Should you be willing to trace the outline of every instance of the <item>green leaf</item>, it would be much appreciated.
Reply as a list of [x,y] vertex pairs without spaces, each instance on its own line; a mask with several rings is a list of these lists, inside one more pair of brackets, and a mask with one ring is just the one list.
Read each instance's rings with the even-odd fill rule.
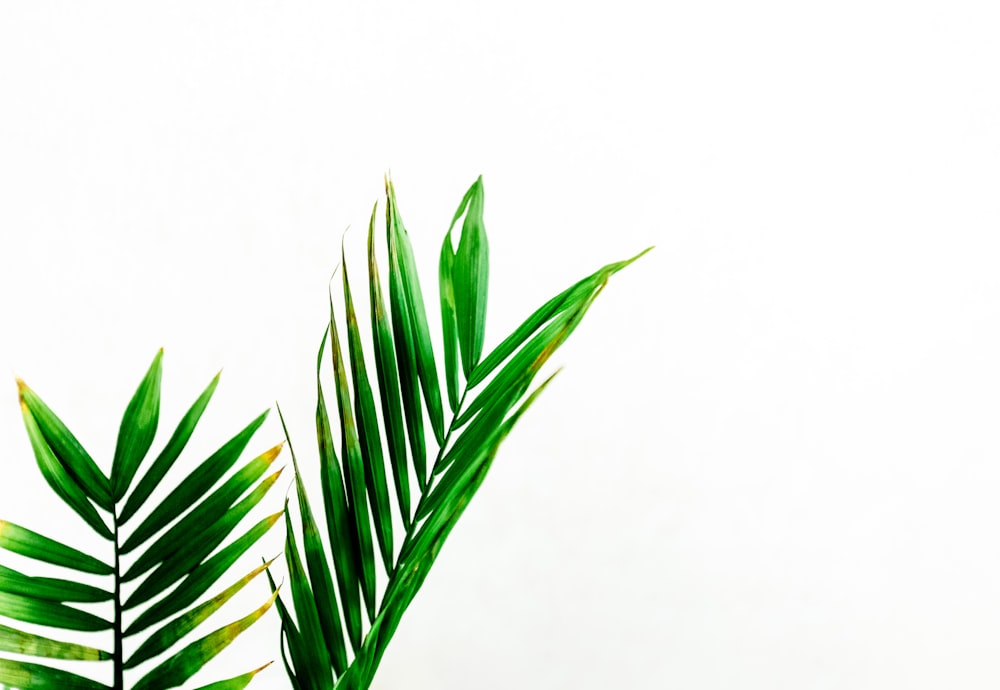
[[455,256],[453,273],[455,306],[464,375],[468,377],[478,363],[481,356],[484,338],[488,288],[488,244],[483,221],[484,194],[481,175],[467,192],[452,224],[465,211],[462,233]]
[[[229,511],[233,505],[268,469],[280,453],[283,444],[278,444],[252,460],[171,527],[140,555],[123,577],[123,581],[130,581],[161,562],[180,567],[177,560],[186,560],[191,565],[197,563],[215,547],[236,524],[238,511]],[[183,552],[178,559],[170,560],[177,551]],[[258,498],[262,498],[266,489],[256,491]],[[219,535],[211,545],[210,534]]]
[[319,377],[320,363],[329,330],[328,326],[319,350],[317,369],[317,397],[316,426],[320,461],[321,483],[328,534],[331,546],[335,551],[335,566],[348,636],[354,650],[361,645],[361,608],[359,588],[360,575],[359,552],[357,546],[357,535],[345,496],[345,487],[338,458],[334,449],[330,423],[322,387]]
[[252,671],[233,678],[208,684],[195,689],[197,690],[241,690],[246,687],[257,674],[271,665],[272,661]]
[[314,683],[322,687],[332,687],[333,679],[331,668],[332,661],[328,651],[328,645],[324,640],[324,634],[312,589],[300,559],[297,545],[286,505],[285,513],[286,519],[286,540],[285,551],[296,618],[301,629],[301,642],[305,646],[304,653],[312,667],[311,674]]
[[116,502],[123,498],[152,443],[158,426],[163,349],[161,348],[156,355],[146,374],[129,403],[123,416],[120,428],[113,461],[111,477],[113,498]]
[[330,325],[331,349],[336,387],[344,460],[343,469],[348,498],[348,508],[353,520],[359,553],[360,579],[362,594],[370,620],[374,618],[375,596],[375,562],[364,479],[363,463],[357,430],[351,409],[351,402],[346,376],[346,369],[334,316],[331,297],[330,308]]
[[247,616],[217,630],[189,645],[152,670],[133,686],[133,690],[161,690],[180,686],[233,641],[240,634],[256,621],[271,607],[277,594],[271,595],[267,602]]
[[[289,447],[295,473],[295,483],[301,521],[307,566],[320,629],[325,640],[328,654],[336,673],[341,673],[347,665],[346,647],[330,570],[327,564],[327,558],[304,486],[295,455],[283,416],[279,407],[278,412]],[[286,531],[292,531],[292,523],[286,519]],[[294,535],[286,535],[286,541],[294,539]]]
[[114,574],[114,568],[76,549],[10,522],[0,520],[0,547],[30,558],[84,572],[102,575]]
[[453,276],[455,257],[451,235],[451,227],[443,240],[439,260],[439,286],[444,348],[445,374],[449,406],[452,413],[456,412],[459,404],[459,355],[458,332],[456,317],[456,300]]
[[281,518],[284,512],[278,512],[267,517],[257,523],[235,541],[195,568],[171,593],[148,608],[125,630],[124,635],[131,636],[165,619],[190,605],[227,571],[233,564]]
[[20,379],[18,383],[21,393],[21,408],[27,432],[39,467],[46,481],[59,497],[100,535],[106,539],[113,540],[113,535],[101,518],[79,484],[56,458],[41,431],[25,399],[25,393],[29,390]]
[[129,496],[118,520],[119,526],[124,525],[145,502],[162,480],[173,465],[188,442],[219,382],[221,371],[213,379],[206,389],[185,414],[164,448],[141,479],[135,489]]
[[401,293],[393,304],[405,307],[410,328],[407,334],[413,338],[412,346],[415,354],[418,373],[433,430],[439,445],[443,442],[444,435],[443,412],[437,372],[415,260],[408,236],[399,214],[392,181],[387,177],[386,181],[390,278],[391,282]]
[[[124,609],[130,609],[151,599],[189,573],[201,562],[203,558],[213,551],[248,513],[260,502],[277,480],[283,470],[278,470],[264,480],[245,498],[212,523],[198,536],[191,539],[185,550],[171,558],[166,560],[143,581],[126,601],[124,605]],[[221,576],[221,571],[216,577]]]
[[374,345],[378,387],[388,448],[393,471],[394,486],[404,526],[409,529],[411,517],[410,502],[409,473],[406,457],[405,430],[400,395],[400,383],[393,346],[393,338],[385,308],[374,248],[374,234],[376,205],[373,209],[368,232],[368,253],[371,323]]
[[266,410],[200,465],[154,509],[125,542],[121,548],[121,553],[127,553],[156,533],[185,511],[200,498],[232,467],[246,447],[251,437],[262,424],[268,415]]
[[393,545],[392,520],[378,420],[375,409],[373,393],[368,377],[357,320],[350,289],[347,269],[346,256],[343,256],[343,285],[355,410],[365,482],[368,492],[375,528],[375,532],[386,572],[392,569]]
[[652,249],[651,247],[629,259],[609,264],[571,286],[548,301],[531,315],[509,336],[503,341],[478,365],[469,378],[468,385],[473,388],[482,381],[502,362],[518,348],[538,329],[563,310],[572,310],[581,303],[587,301],[595,291],[604,285],[611,276],[632,263]]
[[0,683],[22,690],[112,690],[108,686],[70,672],[34,663],[9,660],[0,658]]
[[72,643],[54,640],[46,637],[17,630],[0,624],[0,651],[10,652],[31,656],[84,661],[103,661],[111,659],[112,655],[108,652],[90,647]]
[[37,599],[43,599],[51,601],[64,602],[68,601],[89,603],[109,601],[113,598],[112,594],[101,589],[87,584],[52,578],[27,576],[12,569],[0,565],[0,591],[31,596]]
[[[288,656],[285,652],[286,645],[281,646],[282,661],[294,690],[312,690],[317,687],[317,682],[314,678],[317,671],[314,664],[309,663],[307,655],[306,644],[298,630],[295,621],[279,596],[276,600],[276,605],[282,622],[281,629],[281,641],[287,642]],[[270,590],[273,594],[277,589],[269,569],[266,574]]]
[[79,631],[99,631],[111,629],[111,623],[95,615],[59,603],[6,592],[0,592],[0,615],[24,622]]
[[149,636],[123,665],[125,669],[132,668],[164,652],[197,627],[222,606],[233,596],[271,564],[273,560],[264,563],[256,568],[210,600],[192,609],[186,613],[170,621]]
[[111,511],[112,507],[110,484],[91,457],[65,425],[39,397],[23,381],[17,379],[22,404],[27,405],[44,439],[58,461],[83,490],[89,498],[105,511]]

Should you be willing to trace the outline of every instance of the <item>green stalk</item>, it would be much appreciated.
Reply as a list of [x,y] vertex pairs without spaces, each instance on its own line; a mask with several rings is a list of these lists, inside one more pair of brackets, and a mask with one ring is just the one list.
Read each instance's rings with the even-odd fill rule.
[[112,509],[113,523],[114,545],[114,623],[113,627],[114,639],[113,663],[114,667],[114,673],[113,690],[124,690],[124,663],[122,626],[123,612],[122,607],[118,520],[117,509]]

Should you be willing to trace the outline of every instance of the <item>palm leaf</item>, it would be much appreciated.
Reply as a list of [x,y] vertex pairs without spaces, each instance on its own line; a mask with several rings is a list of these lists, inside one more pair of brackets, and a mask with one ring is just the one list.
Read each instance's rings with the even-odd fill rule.
[[[502,441],[553,376],[532,390],[532,383],[553,354],[573,332],[610,277],[639,257],[609,264],[550,299],[483,357],[489,269],[488,246],[483,219],[484,195],[481,177],[466,192],[442,244],[438,269],[439,299],[444,340],[443,362],[435,358],[412,247],[401,218],[392,182],[386,180],[386,249],[388,257],[388,310],[375,252],[375,208],[368,229],[368,289],[375,381],[370,378],[346,262],[343,255],[343,314],[347,332],[348,356],[344,357],[334,305],[318,351],[316,420],[322,493],[328,540],[324,545],[293,453],[305,558],[301,557],[293,519],[286,520],[286,559],[291,579],[292,605],[279,601],[283,663],[295,690],[367,690],[403,614],[422,585],[443,544],[487,474]],[[324,387],[335,386],[341,450],[338,458]],[[375,589],[375,542],[389,577],[380,591]],[[324,383],[322,362],[327,347],[332,359],[333,383]],[[449,414],[443,408],[439,372],[443,373]],[[389,499],[387,473],[392,472],[395,501]],[[394,517],[405,527],[401,536],[391,531]],[[461,234],[456,244],[452,234],[461,219]],[[369,616],[365,627],[361,614],[362,600]],[[339,602],[333,591],[334,574],[338,585]]]
[[[108,651],[0,624],[0,651],[50,659],[92,661],[96,667],[110,667],[111,686],[47,664],[0,658],[0,683],[19,688],[67,688],[125,690],[125,668],[139,669],[161,657],[131,688],[169,688],[181,685],[267,610],[273,599],[243,618],[179,649],[174,649],[266,566],[260,566],[212,598],[194,605],[280,517],[280,512],[262,520],[237,539],[227,542],[230,534],[274,484],[281,470],[261,479],[279,453],[281,445],[267,451],[224,480],[265,418],[261,415],[187,475],[182,477],[160,502],[151,498],[172,472],[218,384],[217,375],[184,416],[155,460],[146,463],[159,425],[163,350],[157,353],[123,414],[109,476],[105,474],[63,422],[23,381],[17,380],[24,422],[38,466],[52,489],[83,521],[111,543],[103,557],[84,553],[61,541],[6,521],[0,521],[0,546],[41,566],[45,563],[103,579],[103,586],[20,571],[0,565],[0,617],[19,623],[64,631],[110,631],[114,649]],[[204,687],[243,688],[259,670]],[[144,517],[128,534],[122,526],[136,514]],[[102,611],[78,609],[74,602],[96,604]],[[134,636],[153,625],[157,629],[140,642]],[[134,607],[150,601],[154,602],[137,617]]]

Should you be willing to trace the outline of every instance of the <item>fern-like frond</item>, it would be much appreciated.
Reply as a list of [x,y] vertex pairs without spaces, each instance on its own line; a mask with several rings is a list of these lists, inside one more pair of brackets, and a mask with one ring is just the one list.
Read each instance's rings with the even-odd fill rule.
[[[185,477],[159,503],[151,500],[186,446],[219,382],[217,375],[184,416],[157,457],[145,465],[159,424],[162,349],[156,356],[123,414],[109,476],[104,473],[67,427],[25,382],[18,380],[21,408],[36,461],[49,486],[82,520],[109,543],[103,558],[84,553],[58,539],[0,520],[0,547],[41,565],[57,566],[83,576],[100,577],[101,586],[62,577],[43,577],[0,566],[0,617],[62,631],[102,632],[110,636],[110,649],[101,649],[0,624],[0,651],[46,659],[92,661],[113,679],[110,686],[47,664],[0,658],[0,683],[19,688],[167,689],[180,686],[273,605],[273,596],[255,611],[178,649],[174,649],[267,566],[259,566],[213,597],[193,606],[281,516],[279,512],[262,520],[237,539],[224,543],[243,518],[258,505],[282,471],[269,471],[282,446],[268,450],[225,479],[266,417],[263,413]],[[259,670],[205,688],[243,688]],[[79,608],[78,603],[95,603],[108,608],[103,615]],[[137,525],[125,525],[141,514]],[[135,669],[139,679],[127,678]],[[143,671],[155,659],[159,663]]]
[[[292,519],[286,519],[286,557],[292,593],[292,607],[280,602],[283,661],[295,690],[366,690],[370,685],[387,645],[450,532],[480,486],[504,438],[552,377],[533,389],[532,383],[555,351],[575,329],[610,277],[639,257],[609,264],[550,299],[489,353],[483,356],[489,273],[488,244],[483,220],[484,192],[480,177],[464,196],[442,244],[438,269],[439,297],[444,347],[442,362],[435,357],[414,255],[391,182],[386,180],[385,220],[388,263],[388,306],[375,252],[377,206],[372,212],[368,232],[368,288],[374,380],[370,355],[365,353],[345,254],[341,264],[342,311],[338,315],[331,295],[330,318],[318,351],[316,422],[326,544],[303,484],[294,450],[301,550]],[[331,357],[333,381],[323,381],[324,357]],[[377,591],[380,565],[386,576],[383,591]],[[334,391],[335,424],[331,422],[330,388]],[[456,246],[452,233],[461,220],[461,233]],[[393,532],[394,517],[403,527],[402,533]],[[342,317],[347,337],[342,337],[338,317]],[[339,455],[334,440],[334,427],[339,433]]]

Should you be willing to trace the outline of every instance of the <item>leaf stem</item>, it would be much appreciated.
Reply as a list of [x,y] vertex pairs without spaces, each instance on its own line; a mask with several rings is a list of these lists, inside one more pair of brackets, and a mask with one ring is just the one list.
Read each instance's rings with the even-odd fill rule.
[[117,509],[112,510],[114,541],[114,621],[113,625],[114,639],[113,665],[114,669],[113,690],[124,690],[123,668],[124,666],[122,624],[123,612],[122,608],[119,537],[119,530]]

